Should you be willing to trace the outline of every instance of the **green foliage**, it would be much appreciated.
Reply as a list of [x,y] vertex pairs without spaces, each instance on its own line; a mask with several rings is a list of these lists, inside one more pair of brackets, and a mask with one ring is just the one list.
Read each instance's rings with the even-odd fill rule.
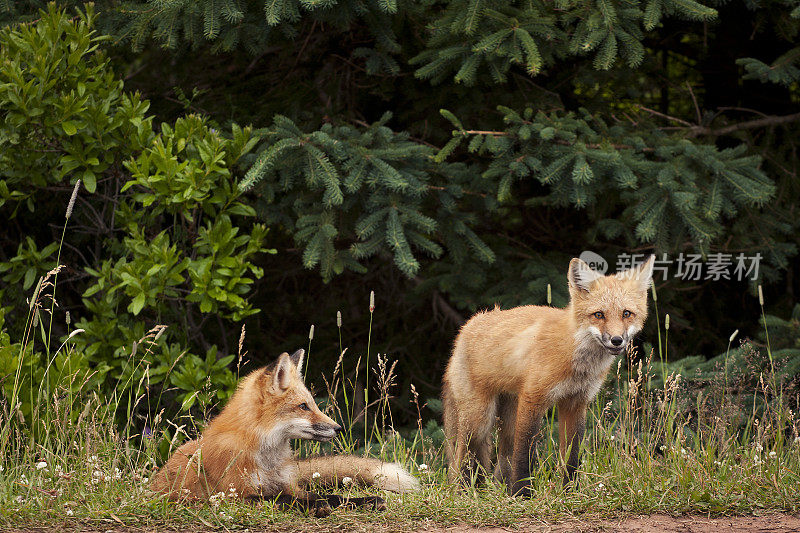
[[[0,375],[4,377],[0,383],[0,395],[6,399],[9,406],[11,398],[18,400],[14,415],[26,422],[29,429],[39,435],[46,431],[43,420],[37,418],[38,406],[55,398],[63,398],[70,395],[78,396],[82,389],[93,390],[103,381],[109,368],[105,365],[91,365],[87,357],[83,354],[63,345],[50,357],[40,351],[34,349],[34,343],[13,342],[5,327],[5,318],[8,308],[0,308]],[[31,326],[33,336],[44,335],[42,322],[35,321]],[[72,410],[69,414],[72,421],[77,420],[80,410]]]
[[339,0],[306,1],[296,0],[149,0],[145,2],[134,2],[121,8],[111,5],[109,9],[123,13],[112,16],[118,25],[117,32],[137,48],[141,48],[151,36],[166,48],[175,49],[184,41],[196,48],[208,40],[218,51],[229,51],[243,45],[251,54],[263,53],[268,46],[288,38],[301,37],[306,28],[301,24],[303,17],[310,17],[315,23],[345,29],[352,24],[365,23],[378,43],[378,49],[385,51],[396,51],[398,46],[390,24],[390,16],[399,10],[395,0],[369,0],[365,1]]
[[495,184],[497,199],[501,204],[513,201],[515,184],[525,180],[535,180],[547,187],[548,194],[530,198],[527,203],[569,206],[582,210],[601,201],[605,208],[619,206],[621,212],[612,220],[601,220],[597,229],[612,238],[622,230],[629,242],[651,243],[658,249],[674,249],[688,239],[704,254],[708,253],[710,244],[724,232],[726,219],[734,218],[742,207],[761,206],[775,195],[775,186],[760,168],[760,158],[746,154],[745,146],[722,150],[711,144],[694,143],[682,138],[620,122],[610,123],[584,109],[576,113],[546,113],[528,108],[522,112],[500,107],[506,130],[476,134],[462,128],[453,132],[454,139],[460,142],[469,139],[468,150],[491,158],[483,177]]
[[[147,106],[137,95],[124,94],[122,81],[116,78],[104,53],[96,50],[104,39],[90,29],[94,16],[90,7],[74,24],[55,9],[43,14],[43,24],[4,28],[0,35],[3,45],[0,54],[0,113],[4,121],[0,133],[0,204],[24,204],[30,211],[34,210],[36,190],[59,182],[81,179],[88,192],[95,192],[98,177],[119,161],[113,155],[131,153],[145,145],[150,135],[150,120],[144,117]],[[68,40],[71,46],[52,46],[60,40]]]
[[[196,115],[177,120],[174,126],[163,125],[161,133],[136,157],[124,162],[132,177],[120,189],[127,193],[115,212],[122,236],[108,244],[115,254],[95,268],[86,268],[93,280],[83,295],[85,307],[92,312],[75,324],[86,331],[79,341],[93,361],[113,361],[111,365],[120,368],[132,343],[145,336],[143,324],[163,323],[182,326],[175,336],[186,346],[192,338],[182,332],[197,331],[208,313],[236,322],[259,311],[246,300],[255,277],[262,276],[262,269],[251,262],[257,254],[269,251],[262,246],[267,228],[255,223],[245,232],[233,220],[255,215],[254,210],[238,201],[239,192],[230,172],[236,160],[252,146],[249,131],[235,128],[230,139],[222,137]],[[223,399],[232,385],[230,372],[225,367],[234,356],[217,357],[216,347],[209,347],[202,366],[195,355],[187,354],[173,376],[184,376],[174,384],[187,396],[200,391],[193,387],[200,377],[220,375],[218,397]],[[155,356],[139,364],[139,372],[152,365],[156,376],[164,375],[178,359],[173,348],[154,348]],[[179,399],[187,409],[195,402]]]
[[385,125],[391,116],[387,114],[378,122],[358,128],[350,125],[324,125],[318,130],[306,133],[287,117],[277,116],[271,128],[258,132],[263,141],[258,154],[241,186],[246,189],[254,186],[261,198],[257,205],[261,215],[270,225],[283,224],[293,234],[295,242],[304,248],[303,263],[306,268],[319,267],[323,278],[327,280],[347,269],[362,273],[366,270],[361,261],[382,254],[390,254],[399,270],[409,277],[415,276],[420,270],[419,254],[438,260],[448,251],[451,257],[471,256],[487,264],[494,260],[493,252],[464,221],[472,217],[456,201],[464,195],[470,178],[459,166],[433,165],[431,148],[410,141],[407,134],[395,132]]
[[[159,134],[153,131],[147,101],[123,91],[123,84],[98,46],[103,39],[94,34],[92,8],[72,19],[52,5],[37,24],[4,29],[0,36],[0,187],[7,220],[19,220],[7,237],[20,239],[16,252],[0,264],[3,282],[10,284],[3,297],[28,297],[38,328],[16,318],[8,332],[23,341],[12,344],[6,331],[0,354],[4,391],[10,400],[9,382],[25,393],[24,405],[33,405],[44,387],[55,390],[65,378],[83,384],[83,393],[99,388],[103,395],[129,398],[118,415],[132,416],[137,394],[150,386],[175,387],[164,399],[174,399],[171,409],[205,406],[227,397],[235,381],[228,366],[234,356],[222,353],[204,337],[209,317],[235,322],[260,311],[249,301],[254,281],[264,273],[254,260],[268,249],[263,246],[267,231],[263,224],[242,224],[256,212],[239,198],[236,162],[256,145],[250,129],[234,126],[224,135],[199,116],[189,115],[161,125]],[[81,230],[67,233],[66,250],[39,221],[54,211],[62,216],[67,203],[53,194],[77,182],[67,213],[68,230],[74,224]],[[69,350],[51,351],[50,334],[71,333],[63,327],[65,302],[82,334],[70,340]],[[55,295],[56,251],[71,273],[64,294]],[[170,345],[161,340],[163,323],[170,325]],[[90,383],[75,372],[92,370]],[[204,350],[204,359],[192,353],[196,347]],[[33,297],[28,291],[40,279]]]
[[[798,227],[797,70],[798,22],[794,0],[741,3],[674,0],[564,0],[549,2],[288,0],[98,2],[95,11],[53,23],[39,0],[0,6],[9,44],[2,47],[4,84],[0,84],[0,202],[9,222],[0,244],[0,280],[5,300],[23,307],[32,287],[63,258],[53,333],[67,334],[61,314],[68,308],[88,331],[81,345],[93,365],[109,360],[116,374],[155,324],[170,326],[145,358],[142,343],[129,368],[150,368],[173,408],[186,400],[167,375],[190,363],[195,370],[215,346],[219,361],[234,352],[244,319],[250,351],[262,363],[276,350],[304,346],[310,321],[320,340],[308,374],[335,366],[339,355],[333,319],[339,309],[352,324],[363,324],[359,304],[373,288],[393,319],[383,330],[384,350],[402,360],[402,395],[413,381],[425,397],[438,394],[438,377],[458,325],[478,308],[545,303],[566,304],[564,270],[569,258],[588,248],[610,259],[621,253],[726,253],[763,254],[758,276],[779,314],[796,301]],[[661,302],[693,353],[719,354],[722,338],[738,327],[754,338],[758,313],[749,307],[755,283],[678,279],[674,267],[658,280]],[[81,190],[64,247],[56,250],[64,207],[78,178],[96,191]],[[83,31],[66,52],[49,45],[48,31],[68,41],[90,19],[99,34]],[[15,340],[24,334],[23,319],[9,314],[7,328]],[[269,243],[283,253],[265,258],[263,226],[270,226]],[[181,384],[197,388],[203,369]],[[643,341],[656,335],[650,319]],[[354,325],[353,335],[369,335]]]
[[[742,66],[746,72],[742,79],[751,79],[788,86],[800,80],[800,47],[793,47],[787,51],[781,54],[769,64],[758,58],[752,57],[744,57],[737,60],[737,64]],[[800,32],[800,8],[794,0],[777,0],[770,3],[771,9],[760,17],[763,26],[768,26],[775,31],[781,39],[791,43],[795,42]]]
[[629,68],[640,66],[645,54],[643,29],[652,30],[666,14],[690,20],[712,20],[717,11],[690,0],[650,0],[642,12],[638,2],[632,3],[609,0],[569,0],[552,3],[539,1],[493,3],[482,0],[453,0],[430,24],[431,36],[424,51],[411,60],[413,64],[421,65],[415,73],[419,77],[439,84],[452,76],[456,83],[474,84],[481,78],[478,74],[481,66],[483,79],[498,83],[506,82],[511,68],[516,65],[523,66],[528,74],[534,76],[570,57],[592,54],[594,68],[608,70],[621,58]]
[[216,347],[212,347],[207,351],[205,359],[193,354],[188,356],[178,370],[172,373],[170,377],[170,384],[181,391],[176,399],[180,404],[182,410],[189,410],[196,402],[203,406],[212,406],[217,402],[223,402],[230,398],[236,387],[237,382],[236,377],[227,366],[234,360],[234,354],[218,358]]

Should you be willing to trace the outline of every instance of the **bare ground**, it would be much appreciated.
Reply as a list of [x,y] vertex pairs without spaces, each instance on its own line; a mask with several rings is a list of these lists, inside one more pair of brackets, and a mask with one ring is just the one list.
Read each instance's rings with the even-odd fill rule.
[[[466,525],[443,527],[420,523],[418,530],[428,533],[503,533],[512,531],[557,533],[572,532],[586,533],[603,532],[622,532],[653,533],[672,532],[681,533],[752,532],[779,533],[800,532],[800,515],[772,514],[761,516],[709,517],[693,515],[689,516],[671,516],[662,514],[615,519],[587,520],[572,519],[556,523],[544,522],[530,522],[510,528],[488,527],[477,527]],[[10,533],[156,533],[176,532],[176,528],[167,528],[150,525],[139,528],[109,524],[105,526],[94,523],[67,522],[62,524],[39,527],[0,528]],[[283,527],[274,529],[257,530],[251,528],[247,533],[258,533],[272,531],[303,531],[313,533],[348,530],[375,531],[387,530],[387,524],[368,523],[341,525],[332,529],[322,521],[317,528],[305,523],[302,528]],[[207,533],[224,530],[180,528],[191,533]]]
[[623,532],[652,533],[671,532],[688,533],[737,532],[745,531],[779,533],[800,532],[800,517],[786,514],[774,514],[763,516],[743,516],[710,518],[702,516],[681,516],[675,517],[663,514],[655,514],[646,516],[625,518],[617,520],[573,520],[557,523],[530,523],[513,529],[497,528],[475,528],[467,526],[461,526],[429,531],[447,533],[499,533],[509,531],[534,532],[550,532],[554,533],[571,532],[589,533],[598,532]]

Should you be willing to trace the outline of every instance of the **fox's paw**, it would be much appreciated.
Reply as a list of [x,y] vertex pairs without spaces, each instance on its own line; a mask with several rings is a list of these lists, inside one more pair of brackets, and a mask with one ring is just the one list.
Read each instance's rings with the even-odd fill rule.
[[533,489],[530,484],[530,480],[521,480],[514,483],[511,488],[510,492],[511,496],[518,497],[527,498],[531,498],[533,494]]
[[386,510],[387,507],[384,499],[378,496],[364,497],[346,497],[335,495],[330,495],[326,497],[329,504],[333,507],[342,507],[350,509],[361,508],[365,508],[370,510],[381,511]]
[[377,496],[369,497],[362,498],[363,502],[361,505],[366,508],[371,510],[380,511],[384,511],[388,508],[385,501],[382,497]]
[[332,512],[332,507],[327,501],[323,500],[317,500],[313,505],[311,509],[311,514],[318,518],[328,517]]

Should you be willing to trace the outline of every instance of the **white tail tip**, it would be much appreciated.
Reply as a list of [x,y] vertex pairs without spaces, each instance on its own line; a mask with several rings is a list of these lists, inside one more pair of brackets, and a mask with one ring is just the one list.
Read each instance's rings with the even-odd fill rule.
[[421,489],[419,480],[396,463],[383,463],[380,468],[379,472],[375,478],[375,486],[380,489],[399,493],[408,492],[415,492]]

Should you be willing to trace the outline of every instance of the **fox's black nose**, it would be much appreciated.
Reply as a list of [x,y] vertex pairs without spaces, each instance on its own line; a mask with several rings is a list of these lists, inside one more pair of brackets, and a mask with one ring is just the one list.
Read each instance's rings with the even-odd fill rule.
[[343,427],[342,426],[337,424],[333,428],[336,433],[340,433],[343,429]]
[[615,336],[610,339],[611,344],[616,347],[622,346],[623,342],[623,338],[620,336]]

